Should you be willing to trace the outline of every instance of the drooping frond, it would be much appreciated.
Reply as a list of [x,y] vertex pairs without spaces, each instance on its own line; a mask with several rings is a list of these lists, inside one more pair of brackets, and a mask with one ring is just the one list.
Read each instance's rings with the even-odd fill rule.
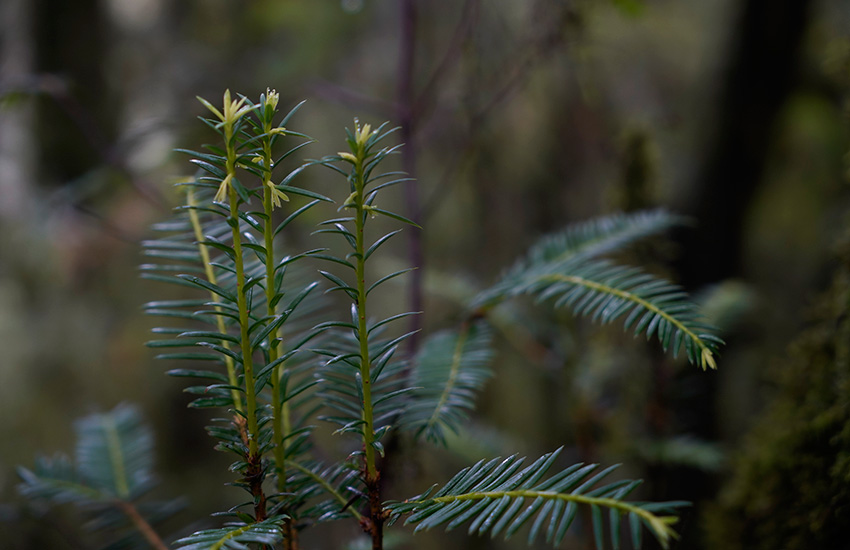
[[514,295],[511,290],[523,281],[529,272],[537,271],[547,264],[552,271],[564,262],[595,258],[618,251],[633,242],[662,232],[672,227],[685,223],[686,219],[661,209],[624,214],[616,214],[570,225],[562,230],[542,237],[529,249],[528,253],[510,268],[498,283],[477,297],[476,301],[479,305],[487,303],[492,304]]
[[539,300],[553,299],[555,307],[567,306],[580,315],[590,315],[593,320],[606,324],[624,316],[626,330],[633,328],[635,335],[644,334],[649,338],[656,334],[664,350],[671,350],[674,356],[684,347],[689,361],[703,368],[715,368],[715,354],[722,341],[717,335],[717,330],[704,322],[698,308],[679,287],[635,268],[620,266],[596,257],[612,252],[637,239],[656,233],[683,220],[662,210],[657,210],[600,219],[569,227],[560,233],[545,237],[508,271],[497,284],[479,294],[472,303],[476,307],[491,306],[507,298],[525,294],[535,295]]
[[614,467],[597,472],[597,466],[577,464],[544,479],[561,449],[543,456],[522,470],[523,458],[513,457],[483,461],[461,471],[439,490],[431,495],[433,489],[403,502],[387,503],[394,522],[402,515],[408,515],[405,524],[417,524],[416,531],[443,526],[448,530],[469,522],[468,532],[472,534],[510,537],[525,525],[532,524],[527,538],[530,545],[541,535],[554,546],[561,545],[581,506],[590,508],[597,550],[603,550],[604,538],[603,510],[607,510],[609,518],[609,538],[614,548],[619,550],[621,520],[627,519],[633,546],[640,548],[643,526],[666,548],[676,535],[671,526],[677,519],[673,516],[656,514],[673,512],[677,508],[688,504],[683,502],[645,503],[624,500],[641,482],[625,480],[599,485]]
[[414,431],[416,437],[424,437],[430,440],[445,443],[445,429],[456,433],[474,408],[476,396],[492,373],[488,367],[492,354],[490,329],[482,322],[465,324],[457,330],[448,330],[434,334],[424,344],[416,356],[411,385],[415,388],[409,396],[409,402],[402,418],[404,428]]
[[176,548],[180,550],[250,550],[252,544],[258,544],[275,545],[283,540],[283,534],[281,528],[281,522],[285,519],[282,515],[262,521],[248,524],[240,523],[232,523],[220,529],[216,529],[199,531],[187,537],[178,540],[174,543]]
[[614,252],[635,241],[660,233],[685,222],[685,218],[674,215],[662,209],[657,209],[624,214],[617,214],[598,218],[568,226],[563,230],[543,237],[529,250],[527,262],[531,265],[547,262],[558,262],[573,259],[577,257],[588,258],[597,257]]
[[605,324],[624,318],[624,329],[633,331],[636,336],[645,334],[647,339],[656,336],[665,351],[671,351],[675,357],[684,346],[689,361],[703,368],[716,368],[714,356],[721,341],[714,329],[703,322],[697,307],[679,287],[636,268],[615,265],[603,260],[578,262],[566,262],[557,270],[542,269],[528,273],[524,280],[512,290],[517,294],[530,294],[541,300],[551,300],[555,307],[568,307],[578,315],[588,315],[593,320]]

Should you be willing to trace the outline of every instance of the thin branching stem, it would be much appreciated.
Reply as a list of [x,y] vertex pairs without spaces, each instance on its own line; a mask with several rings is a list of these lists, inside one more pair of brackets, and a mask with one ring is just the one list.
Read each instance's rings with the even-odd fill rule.
[[363,393],[362,418],[364,422],[363,431],[367,481],[376,481],[377,474],[374,444],[374,431],[373,410],[371,392],[370,358],[368,346],[367,314],[365,276],[365,243],[364,230],[366,218],[364,204],[364,194],[363,189],[365,185],[363,169],[363,159],[358,157],[355,167],[356,174],[354,203],[355,209],[355,243],[358,332],[360,352],[360,373]]
[[132,503],[124,500],[119,500],[114,503],[130,520],[134,526],[145,539],[151,548],[155,550],[168,550],[168,547],[148,522],[143,517]]
[[[214,285],[218,284],[207,247],[203,243],[204,237],[199,216],[195,208],[197,204],[192,187],[188,187],[187,200],[189,208],[189,216],[198,247],[207,280]],[[235,365],[232,357],[224,355],[224,360],[226,367],[229,384],[233,387],[238,387],[238,382]],[[231,394],[235,410],[242,411],[242,399],[240,394],[236,389],[232,389]],[[220,334],[225,334],[227,330],[223,315],[215,315],[217,328]],[[219,302],[220,298],[215,292],[210,292],[211,301]],[[230,343],[222,339],[221,346],[230,351]],[[215,306],[215,312],[221,313],[221,307]]]

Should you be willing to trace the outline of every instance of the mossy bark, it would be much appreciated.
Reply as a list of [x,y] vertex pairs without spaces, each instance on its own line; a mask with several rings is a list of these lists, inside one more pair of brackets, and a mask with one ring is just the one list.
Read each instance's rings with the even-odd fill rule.
[[709,548],[761,550],[847,549],[847,530],[850,525],[850,315],[850,246],[832,285],[817,307],[811,324],[789,348],[787,358],[777,374],[776,396],[745,440],[744,445],[733,463],[733,472],[717,501],[707,514],[705,524]]

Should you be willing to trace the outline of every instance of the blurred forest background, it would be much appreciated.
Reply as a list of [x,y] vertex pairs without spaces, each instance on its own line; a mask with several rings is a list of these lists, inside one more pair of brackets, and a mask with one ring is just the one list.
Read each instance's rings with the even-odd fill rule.
[[[304,155],[314,157],[336,152],[352,119],[401,125],[399,166],[419,181],[393,193],[395,208],[426,228],[396,241],[386,268],[414,263],[423,267],[387,298],[386,310],[423,309],[427,332],[457,322],[473,292],[488,285],[539,236],[580,220],[617,211],[662,207],[691,217],[693,225],[642,246],[628,258],[674,279],[699,298],[727,340],[716,372],[705,373],[611,327],[603,328],[524,302],[499,311],[525,328],[496,332],[500,354],[474,423],[446,449],[417,450],[395,465],[389,498],[415,494],[481,456],[547,452],[565,443],[573,459],[624,464],[623,475],[646,478],[643,497],[694,501],[680,525],[680,548],[728,548],[769,531],[780,539],[746,548],[797,548],[788,541],[809,529],[809,548],[841,548],[826,531],[850,516],[847,356],[840,342],[846,309],[847,155],[850,144],[850,8],[843,0],[250,0],[1,0],[0,19],[0,419],[0,546],[11,548],[92,549],[69,511],[45,516],[16,497],[14,464],[30,464],[37,452],[71,451],[73,418],[127,401],[138,403],[155,429],[163,494],[188,496],[188,508],[174,527],[208,525],[207,514],[239,502],[238,490],[225,488],[229,457],[213,451],[203,429],[205,413],[185,410],[188,398],[143,345],[153,324],[139,309],[163,290],[139,278],[140,243],[180,200],[170,183],[192,171],[175,147],[195,148],[213,136],[196,118],[203,111],[196,94],[218,103],[225,87],[255,99],[267,86],[279,90],[283,108],[308,100],[290,126],[319,139]],[[433,533],[403,543],[411,547],[506,548],[506,543]],[[298,185],[342,199],[348,192],[327,184],[327,173],[307,171]],[[329,216],[303,217],[287,244],[303,250],[313,223]],[[314,548],[338,548],[357,532],[343,529]],[[788,478],[781,471],[808,470],[811,479]],[[580,527],[568,548],[586,548]],[[788,351],[802,330],[818,332]],[[800,430],[771,436],[767,425]],[[782,440],[781,459],[764,450]],[[820,298],[839,273],[831,298]],[[814,443],[793,438],[814,433]]]

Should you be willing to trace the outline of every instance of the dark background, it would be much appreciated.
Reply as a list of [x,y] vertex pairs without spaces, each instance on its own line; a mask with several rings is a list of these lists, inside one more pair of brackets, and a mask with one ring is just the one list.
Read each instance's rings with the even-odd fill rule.
[[[703,301],[727,340],[716,372],[705,373],[611,327],[602,329],[522,301],[504,311],[505,323],[497,326],[499,359],[470,432],[443,451],[407,453],[397,468],[399,498],[446,478],[474,457],[522,452],[537,455],[566,443],[570,459],[627,463],[624,473],[648,479],[644,497],[695,500],[681,527],[681,548],[706,548],[701,512],[731,476],[730,457],[771,396],[789,342],[806,323],[811,302],[830,280],[847,217],[848,86],[850,82],[850,10],[842,0],[575,0],[251,0],[3,0],[0,10],[0,445],[0,538],[9,548],[89,548],[68,512],[36,521],[38,511],[22,506],[14,491],[16,464],[30,464],[37,452],[71,451],[73,418],[127,401],[138,403],[156,430],[163,494],[187,494],[192,504],[174,529],[236,503],[242,495],[223,487],[229,458],[211,451],[202,413],[184,410],[186,398],[142,344],[153,321],[140,314],[140,305],[161,291],[138,278],[139,242],[179,199],[169,183],[192,172],[175,147],[196,147],[213,136],[194,118],[203,113],[196,94],[219,104],[224,88],[256,98],[267,86],[279,90],[284,107],[308,99],[291,126],[318,139],[304,154],[315,157],[343,150],[343,128],[353,120],[399,125],[405,153],[395,161],[419,182],[386,195],[389,206],[420,221],[425,231],[397,241],[378,269],[417,264],[423,268],[386,297],[382,310],[395,311],[407,300],[421,300],[427,331],[455,324],[467,299],[488,284],[538,237],[575,221],[618,211],[662,206],[691,217],[693,224],[622,256],[676,280]],[[314,170],[300,184],[343,199],[338,181]],[[456,540],[459,547],[502,547],[500,543],[427,535],[420,547]],[[291,244],[304,247],[319,213],[297,227]],[[580,528],[569,548],[585,548]],[[343,541],[354,532],[342,530],[332,535]]]

